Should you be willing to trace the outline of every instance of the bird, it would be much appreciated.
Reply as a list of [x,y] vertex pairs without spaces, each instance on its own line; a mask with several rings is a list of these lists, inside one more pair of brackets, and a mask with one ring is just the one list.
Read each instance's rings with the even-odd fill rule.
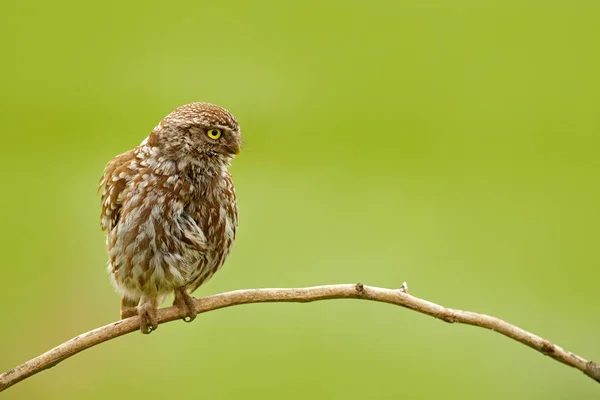
[[113,158],[106,166],[99,185],[101,196],[101,228],[106,234],[106,248],[108,255],[108,270],[111,281],[121,296],[120,318],[139,316],[141,333],[147,334],[157,329],[157,310],[169,294],[174,293],[173,305],[179,308],[182,319],[188,323],[196,317],[194,299],[191,294],[221,268],[229,255],[234,242],[238,225],[238,209],[232,177],[228,169],[242,147],[241,132],[237,119],[226,109],[210,103],[196,102],[178,107],[164,118],[138,146]]

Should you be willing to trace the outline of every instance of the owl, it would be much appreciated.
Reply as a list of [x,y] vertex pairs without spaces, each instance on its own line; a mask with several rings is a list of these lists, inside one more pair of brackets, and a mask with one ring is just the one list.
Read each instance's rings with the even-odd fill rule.
[[106,245],[108,256],[108,271],[113,284],[121,294],[121,318],[139,315],[141,333],[149,333],[157,328],[157,309],[168,294],[174,293],[174,306],[179,307],[183,320],[192,321],[196,315],[193,299],[190,294],[211,277],[223,265],[234,243],[238,221],[237,203],[232,178],[228,170],[231,161],[239,153],[241,145],[241,132],[236,118],[224,108],[208,103],[191,103],[177,108],[163,119],[140,145],[114,158],[107,164],[100,182],[101,200],[101,227],[106,233]]

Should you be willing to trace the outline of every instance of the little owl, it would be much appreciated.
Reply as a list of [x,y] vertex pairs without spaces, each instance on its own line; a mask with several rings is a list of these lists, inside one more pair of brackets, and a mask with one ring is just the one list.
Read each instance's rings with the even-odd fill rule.
[[232,247],[237,227],[237,206],[232,178],[228,170],[231,161],[239,152],[241,144],[240,128],[234,116],[221,107],[206,103],[191,103],[178,108],[165,117],[139,146],[114,158],[107,165],[100,183],[102,194],[101,228],[107,233],[106,245],[109,258],[108,269],[113,283],[121,294],[121,318],[139,315],[141,333],[149,333],[157,328],[157,309],[169,293],[174,292],[174,305],[180,308],[182,317],[187,321],[193,320],[196,315],[193,298],[189,294],[205,282],[222,266]]

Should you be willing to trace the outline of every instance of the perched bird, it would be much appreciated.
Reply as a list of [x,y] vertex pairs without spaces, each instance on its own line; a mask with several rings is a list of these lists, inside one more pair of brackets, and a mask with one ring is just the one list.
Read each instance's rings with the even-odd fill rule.
[[102,197],[101,228],[107,233],[106,245],[109,258],[108,269],[112,281],[121,295],[121,318],[139,315],[141,333],[149,333],[157,328],[157,309],[168,294],[174,293],[174,305],[180,308],[183,320],[192,321],[196,315],[193,299],[190,294],[207,280],[222,266],[229,254],[234,241],[238,222],[236,198],[231,176],[228,170],[231,160],[239,154],[241,143],[240,127],[235,117],[223,108],[209,103],[192,103],[177,108],[163,119],[139,146],[112,159],[106,167],[100,182]]

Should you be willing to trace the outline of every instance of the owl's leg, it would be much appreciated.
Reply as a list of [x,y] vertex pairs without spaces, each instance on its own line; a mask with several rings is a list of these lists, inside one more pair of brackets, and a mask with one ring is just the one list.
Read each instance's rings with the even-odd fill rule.
[[140,299],[139,303],[137,307],[137,313],[140,318],[140,331],[144,334],[148,334],[157,329],[158,325],[157,312],[158,303],[156,295],[149,295],[143,294]]
[[138,301],[130,298],[123,295],[121,299],[120,314],[120,319],[124,319],[138,315],[137,305]]
[[176,307],[180,309],[183,316],[183,320],[186,322],[191,322],[196,318],[197,314],[195,309],[195,305],[194,298],[189,294],[187,292],[185,288],[179,288],[174,291],[175,296],[173,304]]

